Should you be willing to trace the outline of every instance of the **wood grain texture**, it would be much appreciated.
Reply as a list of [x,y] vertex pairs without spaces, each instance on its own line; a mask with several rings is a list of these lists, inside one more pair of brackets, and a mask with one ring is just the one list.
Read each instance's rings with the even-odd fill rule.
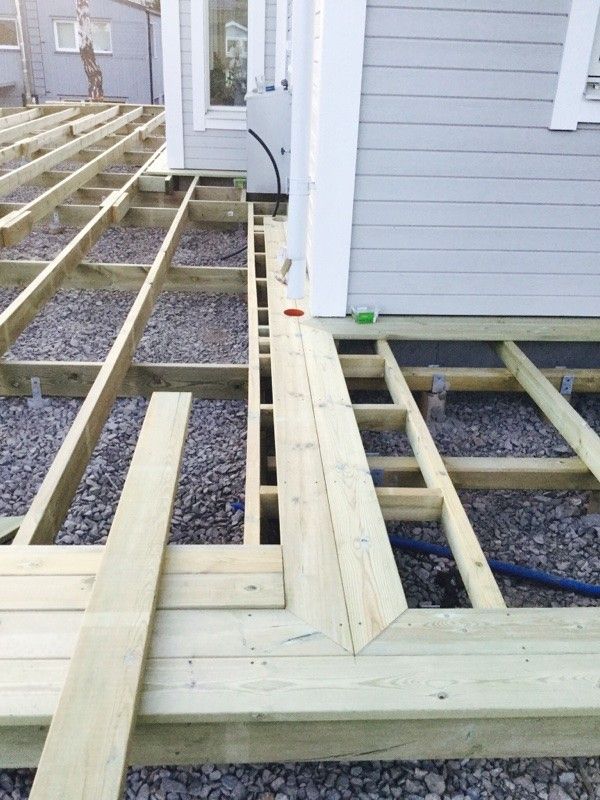
[[131,730],[134,724],[166,542],[168,536],[191,403],[191,394],[162,393],[154,396],[150,402],[110,532],[96,580],[84,616],[78,640],[52,721],[30,795],[33,800],[115,800],[123,790]]

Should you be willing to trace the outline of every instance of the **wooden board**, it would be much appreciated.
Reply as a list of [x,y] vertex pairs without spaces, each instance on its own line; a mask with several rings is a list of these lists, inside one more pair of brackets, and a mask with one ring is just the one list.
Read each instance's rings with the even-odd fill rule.
[[168,536],[191,404],[191,394],[163,393],[154,395],[149,405],[85,614],[76,646],[53,718],[29,798],[49,800],[114,799],[123,791],[131,731],[134,724],[166,542]]

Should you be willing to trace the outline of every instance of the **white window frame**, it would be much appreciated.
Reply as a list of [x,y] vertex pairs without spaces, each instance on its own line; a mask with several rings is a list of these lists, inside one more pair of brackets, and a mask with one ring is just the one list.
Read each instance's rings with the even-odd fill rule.
[[550,126],[554,130],[576,130],[578,124],[583,122],[592,123],[600,123],[600,99],[586,95],[586,86],[588,81],[590,61],[594,44],[595,34],[600,14],[600,0],[572,0],[562,59]]
[[16,18],[8,16],[0,16],[0,22],[12,22],[14,25],[17,41],[17,45],[4,45],[0,44],[0,50],[7,50],[11,51],[15,50],[19,50],[18,38],[18,27]]
[[[77,41],[77,37],[76,20],[69,18],[55,18],[53,22],[55,52],[62,53],[79,53],[78,47],[72,48],[64,48],[59,46],[58,31],[57,24],[62,24],[67,23],[73,26],[75,41]],[[98,55],[113,55],[112,28],[111,21],[102,19],[93,19],[91,24],[101,24],[108,25],[109,36],[110,40],[110,50],[98,50],[94,45],[94,52]]]
[[[191,0],[191,21],[193,120],[194,131],[203,131],[209,129],[246,130],[246,107],[210,106],[209,69],[208,58],[209,54],[208,39],[209,32],[208,15],[208,0]],[[265,55],[265,0],[248,0],[248,57],[247,80],[248,92],[253,89],[255,76],[264,75]]]

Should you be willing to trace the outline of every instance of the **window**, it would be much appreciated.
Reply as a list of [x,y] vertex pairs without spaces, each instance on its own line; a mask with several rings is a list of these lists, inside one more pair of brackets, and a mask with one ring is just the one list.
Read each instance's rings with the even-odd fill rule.
[[209,0],[209,61],[210,83],[210,106],[244,106],[247,87],[248,45],[248,9],[247,0],[236,0],[232,3],[225,0]]
[[600,0],[572,0],[571,8],[560,69],[550,128],[558,130],[575,130],[580,122],[600,122]]
[[204,130],[208,128],[241,130],[245,128],[245,97],[249,87],[253,87],[256,81],[264,81],[265,21],[265,0],[191,0],[191,42],[193,109],[194,130]]
[[0,49],[18,49],[18,41],[16,20],[11,18],[0,18]]
[[[57,52],[79,52],[75,20],[54,20],[55,46]],[[92,21],[92,40],[95,52],[98,54],[112,54],[112,48],[111,27],[109,22],[101,21]]]

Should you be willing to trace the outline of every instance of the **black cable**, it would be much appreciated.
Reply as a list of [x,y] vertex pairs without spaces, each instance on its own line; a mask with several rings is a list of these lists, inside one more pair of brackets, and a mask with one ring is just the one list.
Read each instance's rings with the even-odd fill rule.
[[266,152],[273,166],[276,175],[277,183],[277,199],[274,211],[272,216],[275,217],[279,209],[281,198],[281,180],[278,167],[272,153],[267,145],[259,135],[253,129],[248,129],[248,133],[256,139]]
[[221,256],[216,258],[215,260],[218,261],[226,260],[240,254],[246,250],[247,250],[247,244],[235,251],[226,255]]

